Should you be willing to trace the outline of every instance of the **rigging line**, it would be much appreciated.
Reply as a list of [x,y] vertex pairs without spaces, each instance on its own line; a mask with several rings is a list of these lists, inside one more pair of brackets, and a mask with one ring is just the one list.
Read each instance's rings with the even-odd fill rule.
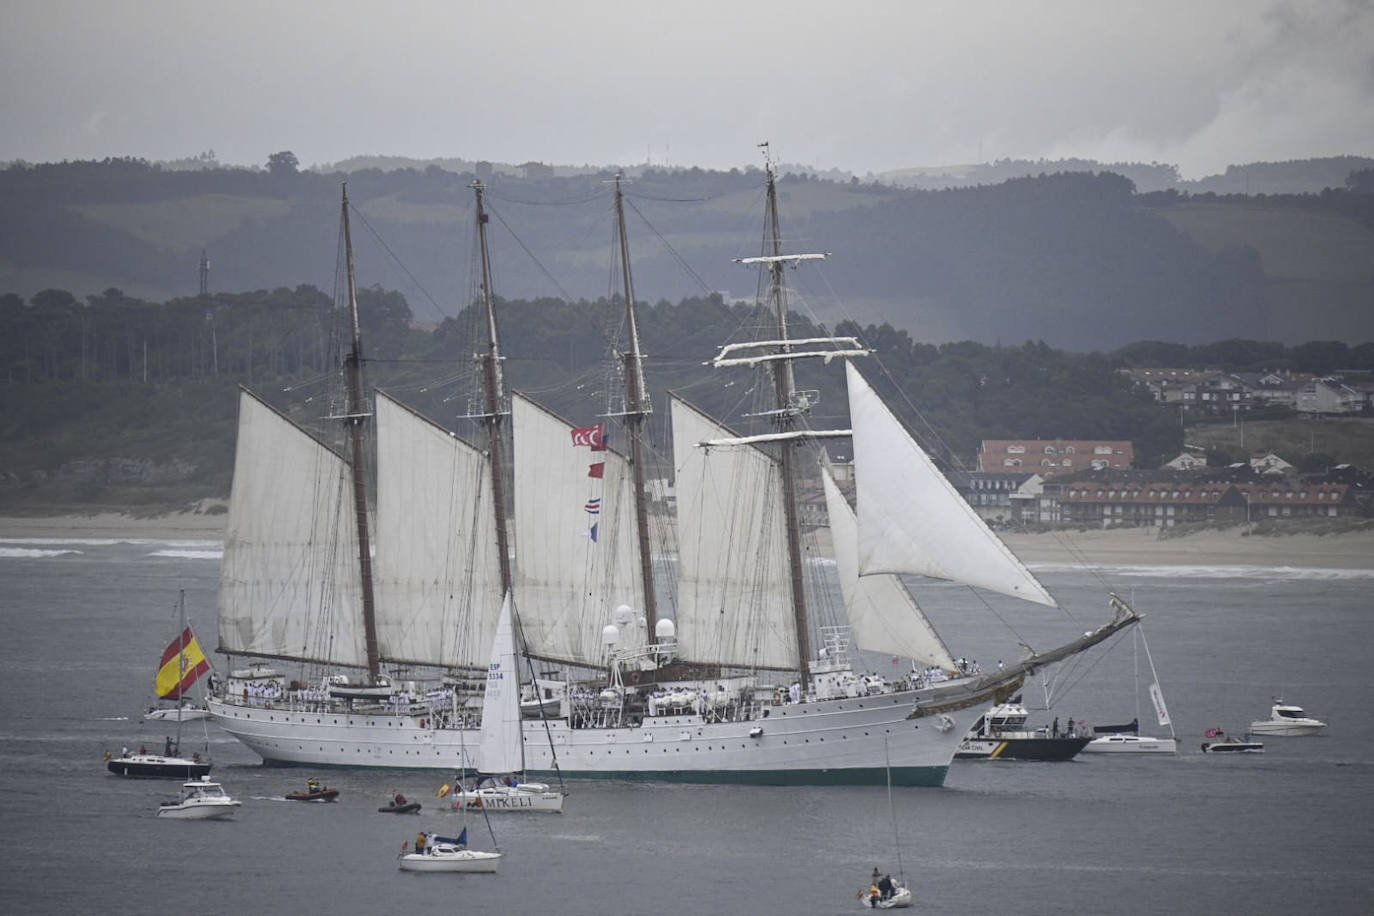
[[417,289],[429,303],[437,316],[441,319],[447,317],[435,299],[409,268],[386,242],[358,208],[350,202],[350,209],[392,260],[411,281]]
[[498,210],[488,207],[485,212],[489,215],[494,215],[501,224],[540,271],[545,277],[559,292],[566,304],[574,301],[572,296],[558,282],[533,252],[514,231]]
[[486,200],[498,200],[507,203],[530,206],[571,206],[585,204],[606,197],[608,192],[601,189],[579,198],[570,198],[558,201],[545,201],[527,200],[499,195],[488,188],[485,193]]
[[659,241],[664,248],[692,279],[707,293],[711,292],[710,287],[698,273],[686,261],[657,229],[631,201],[626,201],[634,212],[644,223]]

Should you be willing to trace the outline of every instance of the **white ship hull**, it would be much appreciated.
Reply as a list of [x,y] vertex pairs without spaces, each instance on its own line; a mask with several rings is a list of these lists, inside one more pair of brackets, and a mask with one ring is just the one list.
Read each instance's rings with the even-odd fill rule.
[[[634,727],[570,728],[565,720],[524,722],[526,770],[532,774],[554,774],[554,761],[563,777],[634,779],[721,783],[797,784],[884,784],[890,764],[893,784],[941,786],[960,740],[994,699],[987,688],[970,697],[968,686],[772,706],[765,716],[730,722],[710,722],[698,714],[654,716]],[[223,728],[271,764],[456,770],[470,765],[478,740],[478,730],[435,728],[418,716],[308,711],[234,704],[212,699],[211,712]],[[940,704],[939,713],[908,718],[917,701]]]
[[1318,720],[1261,720],[1250,723],[1249,733],[1257,735],[1292,737],[1318,735],[1325,727],[1325,723]]

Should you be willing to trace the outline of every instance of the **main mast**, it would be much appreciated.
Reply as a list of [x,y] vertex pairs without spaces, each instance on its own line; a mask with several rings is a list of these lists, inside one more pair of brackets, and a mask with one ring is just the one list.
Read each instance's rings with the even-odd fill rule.
[[346,182],[342,192],[342,223],[345,247],[347,293],[351,320],[351,348],[345,360],[347,388],[347,408],[343,418],[349,433],[355,517],[358,538],[365,648],[370,682],[376,684],[381,676],[376,623],[371,551],[367,511],[365,454],[363,444],[364,424],[369,415],[363,398],[362,385],[362,350],[359,314],[357,302]]
[[487,428],[499,569],[503,591],[508,594],[513,592],[507,524],[502,428],[505,399],[504,382],[491,283],[491,270],[486,230],[489,218],[484,209],[484,185],[478,180],[471,185],[476,197],[476,224],[479,242],[482,279],[480,290],[486,319],[487,335],[487,352],[480,357],[483,371],[485,402],[483,420]]
[[[767,165],[767,202],[772,260],[768,262],[770,290],[778,332],[778,353],[785,355],[771,364],[775,394],[774,429],[781,434],[792,433],[797,427],[796,417],[802,412],[796,403],[795,379],[790,359],[785,357],[793,351],[788,334],[787,307],[783,277],[782,243],[778,212],[774,169],[770,161]],[[802,556],[795,479],[794,443],[784,438],[779,444],[785,530],[790,571],[793,609],[797,640],[800,682],[804,690],[809,682],[811,652],[807,608],[802,573]]]
[[626,380],[627,401],[625,415],[630,441],[630,459],[634,488],[634,507],[639,564],[643,591],[642,597],[648,635],[656,632],[657,613],[650,544],[644,461],[643,428],[646,417],[652,412],[643,373],[643,356],[640,348],[623,205],[622,174],[617,174],[615,181],[615,203],[629,343],[628,352],[623,355]]

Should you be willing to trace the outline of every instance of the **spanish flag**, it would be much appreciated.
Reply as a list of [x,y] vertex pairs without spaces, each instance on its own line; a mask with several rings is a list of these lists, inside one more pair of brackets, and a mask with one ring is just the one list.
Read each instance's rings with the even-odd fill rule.
[[441,798],[446,797],[451,791],[451,787],[446,783],[440,787],[436,795]]
[[156,679],[156,692],[160,698],[179,699],[188,691],[198,678],[210,670],[210,666],[191,630],[188,626],[169,646],[162,655],[160,667]]

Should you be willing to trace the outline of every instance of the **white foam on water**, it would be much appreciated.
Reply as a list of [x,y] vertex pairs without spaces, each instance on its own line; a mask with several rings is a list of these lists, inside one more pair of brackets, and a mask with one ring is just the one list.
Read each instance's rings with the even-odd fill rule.
[[67,549],[43,549],[31,547],[16,547],[0,546],[0,559],[7,559],[50,558],[70,554],[82,554],[81,550]]
[[[1374,569],[1360,569],[1284,566],[1234,565],[1168,565],[1121,564],[1087,567],[1093,571],[1105,574],[1133,577],[1184,578],[1191,579],[1242,579],[1272,581],[1332,580],[1354,580],[1374,577]],[[1080,573],[1086,571],[1083,565],[1052,563],[1030,563],[1029,568],[1038,573]]]
[[169,549],[153,551],[149,556],[200,560],[222,560],[223,552],[222,548],[211,550]]

